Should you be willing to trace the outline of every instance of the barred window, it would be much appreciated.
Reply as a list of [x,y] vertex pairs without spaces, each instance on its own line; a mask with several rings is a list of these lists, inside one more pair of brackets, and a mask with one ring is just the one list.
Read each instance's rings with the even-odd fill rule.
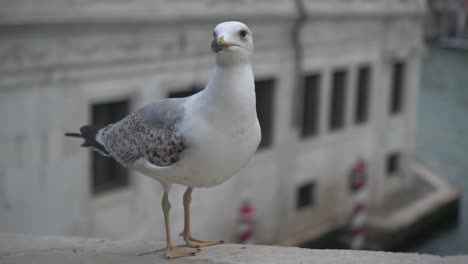
[[338,130],[344,128],[345,122],[345,117],[346,89],[347,73],[345,69],[340,69],[334,71],[332,75],[332,84],[330,98],[329,125],[329,129],[332,131]]
[[[94,195],[128,186],[129,182],[129,172],[112,158],[102,156],[98,152],[94,151],[92,153],[92,171],[91,188]],[[128,100],[114,102],[94,104],[91,106],[92,122],[95,126],[103,127],[107,125],[118,121],[126,116],[129,112],[130,101]]]
[[297,191],[296,206],[297,209],[302,209],[307,207],[311,207],[314,205],[315,199],[315,183],[314,181],[310,181],[298,187]]
[[357,82],[355,114],[355,122],[358,124],[366,122],[368,120],[369,110],[369,100],[371,73],[370,67],[367,65],[361,66],[358,70]]
[[321,76],[317,73],[310,75],[306,76],[304,82],[303,105],[302,122],[302,126],[301,133],[302,137],[311,137],[317,135],[319,126],[320,93]]
[[390,110],[390,114],[397,114],[403,111],[403,104],[405,77],[405,73],[406,69],[404,62],[395,62],[393,66],[392,81],[391,89]]

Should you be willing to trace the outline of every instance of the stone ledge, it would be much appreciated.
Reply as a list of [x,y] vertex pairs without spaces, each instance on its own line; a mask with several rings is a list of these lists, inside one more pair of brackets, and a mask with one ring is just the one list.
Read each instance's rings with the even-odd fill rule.
[[363,251],[341,250],[317,250],[292,247],[264,246],[227,244],[205,248],[196,256],[170,260],[164,259],[164,243],[152,241],[123,241],[89,238],[67,237],[44,237],[16,234],[0,233],[0,263],[4,264],[17,263],[45,263],[49,264],[60,263],[134,263],[138,264],[149,263],[211,263],[215,264],[258,263],[355,263],[363,264],[386,263],[410,264],[415,263],[426,264],[445,263],[454,264],[468,263],[468,256],[455,256],[443,257],[431,255],[408,253],[398,253]]

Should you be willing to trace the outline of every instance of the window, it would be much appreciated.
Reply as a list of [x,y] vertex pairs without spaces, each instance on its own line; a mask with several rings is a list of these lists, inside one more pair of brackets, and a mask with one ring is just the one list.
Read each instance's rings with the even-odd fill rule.
[[395,175],[398,173],[400,166],[400,154],[396,152],[389,154],[388,158],[387,159],[387,164],[386,169],[388,177],[389,176]]
[[392,84],[391,88],[390,109],[390,113],[392,114],[396,114],[402,112],[403,108],[403,97],[405,77],[405,64],[402,62],[397,62],[393,65]]
[[315,182],[309,182],[300,186],[299,187],[297,191],[297,201],[296,205],[297,209],[302,209],[308,207],[312,207],[314,203]]
[[202,90],[202,88],[194,85],[194,86],[189,87],[189,88],[184,90],[174,91],[169,93],[168,98],[181,98],[190,96],[197,93]]
[[[92,174],[91,185],[93,194],[98,194],[103,192],[121,188],[127,186],[129,182],[129,171],[117,163],[114,159],[100,155],[98,152],[92,151]],[[121,101],[98,104],[93,104],[91,109],[92,115],[92,123],[97,126],[102,127],[120,120],[126,116],[129,112],[129,100]]]
[[332,84],[330,98],[331,102],[330,103],[330,110],[329,129],[332,131],[340,129],[344,127],[345,117],[345,102],[346,90],[345,92],[346,87],[347,73],[345,70],[335,70],[332,75]]
[[302,133],[301,133],[303,137],[314,136],[318,133],[320,97],[320,84],[321,82],[319,74],[313,74],[305,77],[304,84],[304,89],[302,121]]
[[371,74],[369,66],[362,66],[358,69],[357,84],[357,90],[355,110],[355,122],[358,124],[366,122],[368,120],[369,96],[370,88],[369,90],[370,82],[370,74]]
[[270,79],[269,80],[255,81],[256,101],[256,106],[257,114],[261,128],[262,138],[259,147],[259,149],[272,145],[273,135],[273,112],[274,108],[273,104],[274,96],[274,80]]

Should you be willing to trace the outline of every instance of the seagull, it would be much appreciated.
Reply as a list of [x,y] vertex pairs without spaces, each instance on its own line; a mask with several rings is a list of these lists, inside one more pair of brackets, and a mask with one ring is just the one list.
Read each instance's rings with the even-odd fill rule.
[[[261,139],[261,132],[256,110],[255,84],[252,69],[253,42],[251,30],[241,22],[231,21],[218,24],[214,29],[211,49],[215,57],[215,67],[205,89],[189,97],[164,99],[146,105],[117,122],[101,128],[91,125],[82,126],[79,133],[65,133],[66,136],[84,138],[84,143],[80,146],[91,148],[106,156],[113,158],[124,167],[135,170],[160,182],[164,190],[161,204],[163,210],[166,233],[166,248],[165,255],[168,259],[194,255],[200,251],[200,247],[220,244],[224,241],[212,241],[196,239],[192,236],[190,226],[190,205],[193,188],[211,187],[224,183],[244,167],[255,153]],[[184,216],[184,228],[182,234],[187,245],[179,247],[172,246],[169,213],[171,206],[168,196],[172,184],[179,184],[187,187],[183,196]]]

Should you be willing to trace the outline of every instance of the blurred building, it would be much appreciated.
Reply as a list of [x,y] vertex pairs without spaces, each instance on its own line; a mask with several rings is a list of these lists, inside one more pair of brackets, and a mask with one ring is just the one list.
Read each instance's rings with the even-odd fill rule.
[[[245,21],[253,31],[255,47],[254,71],[256,78],[257,104],[263,139],[258,152],[245,170],[222,186],[195,190],[193,202],[193,231],[202,237],[235,240],[239,206],[248,199],[257,209],[256,240],[260,243],[300,244],[347,224],[354,201],[349,187],[351,170],[358,160],[365,160],[368,170],[369,206],[372,214],[388,220],[393,219],[380,210],[394,204],[402,190],[411,193],[419,181],[415,180],[415,135],[425,4],[424,0],[344,0],[198,1],[140,0],[128,1],[14,0],[3,1],[0,13],[0,231],[121,238],[165,238],[161,204],[162,189],[156,181],[122,168],[111,160],[99,157],[79,147],[79,141],[63,137],[64,132],[77,130],[81,124],[112,122],[147,103],[163,98],[189,95],[204,87],[214,63],[210,48],[212,29],[219,22],[230,19]],[[171,193],[173,233],[183,229],[182,187],[175,187]]]
[[429,37],[458,38],[468,39],[468,0],[427,0],[429,13],[427,21],[427,33]]

